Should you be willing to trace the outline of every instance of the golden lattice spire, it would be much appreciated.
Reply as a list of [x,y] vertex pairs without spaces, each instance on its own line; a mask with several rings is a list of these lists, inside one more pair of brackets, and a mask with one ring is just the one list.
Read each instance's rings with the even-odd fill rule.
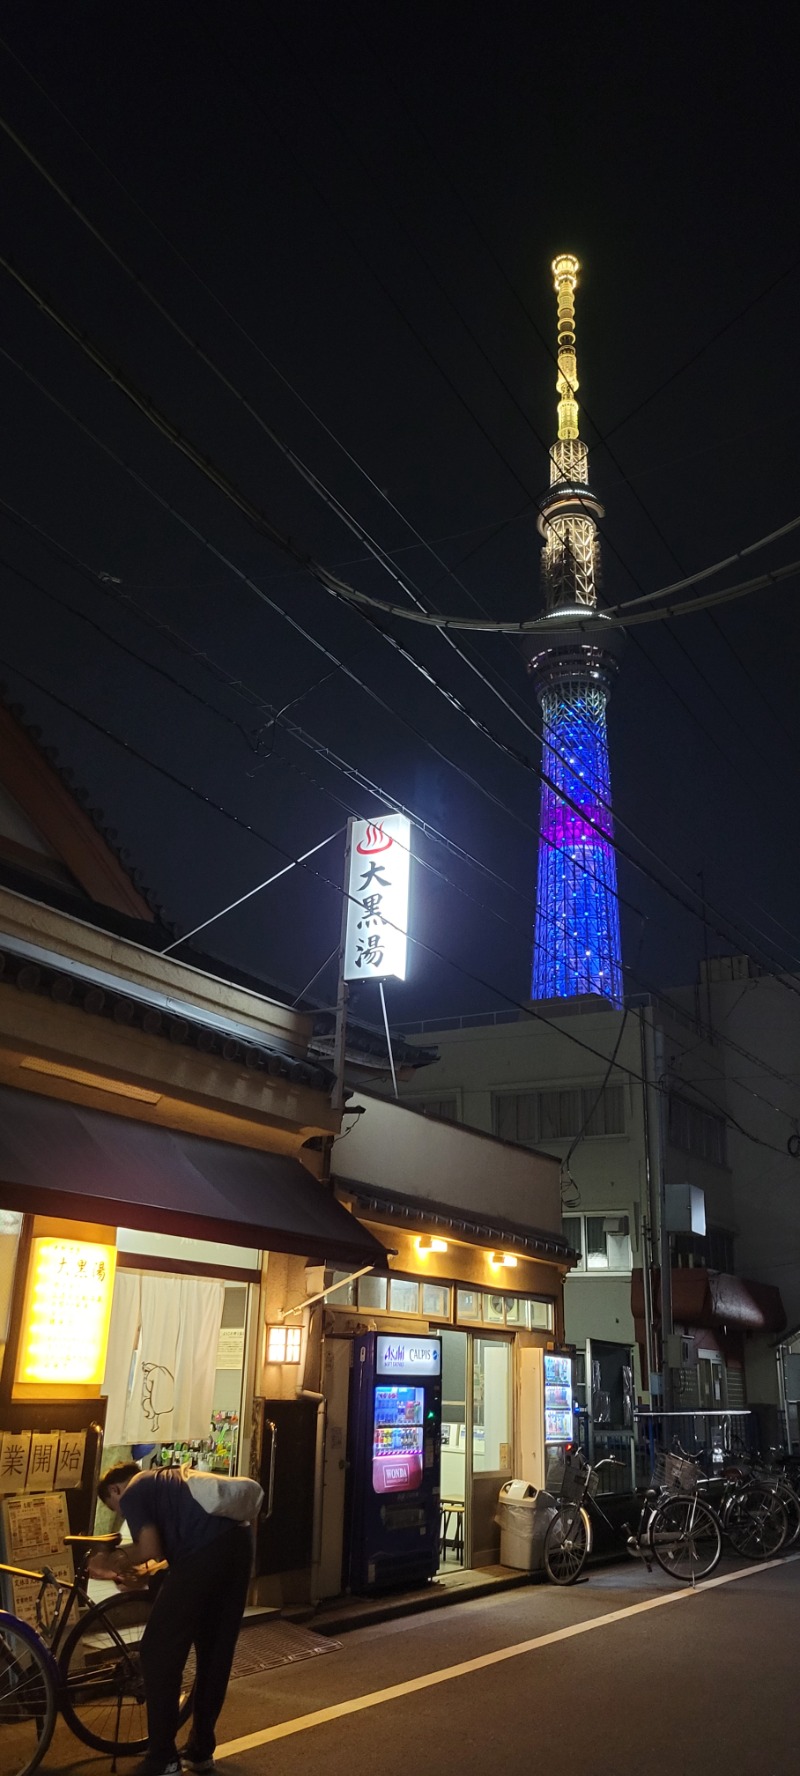
[[558,440],[570,440],[579,438],[578,405],[575,395],[579,385],[577,375],[574,294],[577,284],[580,267],[577,258],[570,254],[560,254],[553,260],[552,269],[557,299],[558,321],[558,364],[557,389],[560,397],[558,407]]

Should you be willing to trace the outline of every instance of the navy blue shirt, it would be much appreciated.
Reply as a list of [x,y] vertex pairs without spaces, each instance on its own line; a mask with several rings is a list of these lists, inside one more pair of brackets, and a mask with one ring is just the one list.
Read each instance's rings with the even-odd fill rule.
[[166,1558],[170,1564],[209,1545],[231,1527],[231,1519],[210,1514],[196,1501],[178,1469],[166,1469],[156,1472],[143,1472],[135,1476],[126,1486],[119,1503],[119,1510],[135,1542],[145,1526],[153,1526],[158,1530]]

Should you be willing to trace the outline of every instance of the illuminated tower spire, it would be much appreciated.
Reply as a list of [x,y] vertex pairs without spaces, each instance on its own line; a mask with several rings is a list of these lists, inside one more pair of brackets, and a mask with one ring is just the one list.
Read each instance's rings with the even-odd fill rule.
[[542,791],[532,989],[533,1000],[598,993],[616,1005],[622,1002],[622,975],[606,721],[606,710],[621,633],[609,624],[607,634],[582,631],[577,624],[590,610],[602,624],[597,604],[600,557],[597,523],[604,511],[588,484],[588,449],[580,439],[574,298],[580,267],[574,255],[562,254],[552,264],[557,303],[557,344],[558,438],[550,453],[550,489],[540,503],[539,530],[544,540],[542,571],[546,622],[537,636],[530,664],[543,722]]

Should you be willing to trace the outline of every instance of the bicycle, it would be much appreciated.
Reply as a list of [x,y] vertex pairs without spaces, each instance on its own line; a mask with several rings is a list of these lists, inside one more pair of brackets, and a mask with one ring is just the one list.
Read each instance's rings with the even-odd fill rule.
[[555,1511],[545,1535],[543,1555],[545,1569],[551,1582],[560,1585],[574,1584],[580,1576],[592,1549],[592,1513],[600,1517],[615,1539],[624,1534],[626,1551],[652,1571],[653,1560],[672,1577],[691,1584],[711,1574],[721,1557],[722,1532],[716,1513],[698,1497],[693,1485],[699,1473],[694,1464],[671,1457],[671,1484],[683,1489],[671,1493],[656,1484],[648,1488],[642,1498],[637,1528],[633,1531],[627,1523],[620,1528],[612,1523],[596,1499],[601,1469],[624,1465],[609,1457],[592,1468],[578,1450],[566,1455],[557,1479],[558,1489]]
[[[786,1481],[765,1471],[754,1463],[749,1473],[738,1463],[724,1469],[717,1478],[701,1473],[695,1484],[704,1493],[720,1492],[713,1505],[724,1534],[740,1557],[756,1560],[772,1558],[785,1546],[791,1545],[800,1533],[800,1502]],[[690,1457],[676,1440],[672,1448],[679,1461],[700,1464],[708,1452],[702,1447]]]
[[[38,1573],[0,1563],[0,1573],[39,1581],[35,1628],[11,1612],[0,1609],[0,1770],[3,1776],[31,1776],[43,1759],[51,1741],[59,1711],[75,1736],[97,1751],[111,1753],[113,1771],[118,1757],[142,1753],[147,1747],[146,1707],[139,1650],[154,1598],[147,1589],[123,1592],[95,1603],[88,1594],[88,1562],[92,1554],[120,1544],[119,1534],[94,1536],[68,1535],[63,1540],[76,1554],[75,1576],[69,1582],[58,1579],[47,1566]],[[188,1719],[192,1706],[194,1678],[192,1654],[184,1671],[180,1713],[181,1725]]]

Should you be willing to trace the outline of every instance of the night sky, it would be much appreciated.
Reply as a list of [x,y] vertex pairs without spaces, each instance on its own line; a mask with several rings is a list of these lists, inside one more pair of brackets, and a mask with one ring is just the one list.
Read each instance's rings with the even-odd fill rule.
[[[800,514],[798,131],[787,9],[426,4],[133,4],[30,4],[2,8],[2,117],[173,317],[385,553],[429,609],[521,619],[540,609],[537,509],[555,429],[553,253],[577,252],[580,397],[593,486],[605,503],[603,599],[616,604],[735,552]],[[439,634],[394,620],[382,625],[528,764],[492,745],[362,617],[332,598],[248,522],[3,272],[0,676],[118,834],[177,927],[186,931],[321,840],[340,833],[319,855],[198,939],[213,954],[299,995],[338,943],[344,821],[388,805],[346,775],[353,765],[463,853],[417,833],[410,979],[386,995],[393,1021],[506,1007],[528,995],[538,803],[539,717],[517,640],[456,637],[463,660]],[[764,966],[798,967],[798,581],[719,610],[631,631],[609,718],[627,992],[694,980],[702,953],[751,951]],[[400,603],[404,594],[6,136],[2,137],[2,253],[281,531],[357,587]],[[800,530],[713,583],[722,586],[800,557]],[[332,961],[310,991],[328,1004],[336,987]],[[708,931],[693,912],[701,869],[708,901]],[[379,1019],[374,986],[354,996],[364,1017]]]

